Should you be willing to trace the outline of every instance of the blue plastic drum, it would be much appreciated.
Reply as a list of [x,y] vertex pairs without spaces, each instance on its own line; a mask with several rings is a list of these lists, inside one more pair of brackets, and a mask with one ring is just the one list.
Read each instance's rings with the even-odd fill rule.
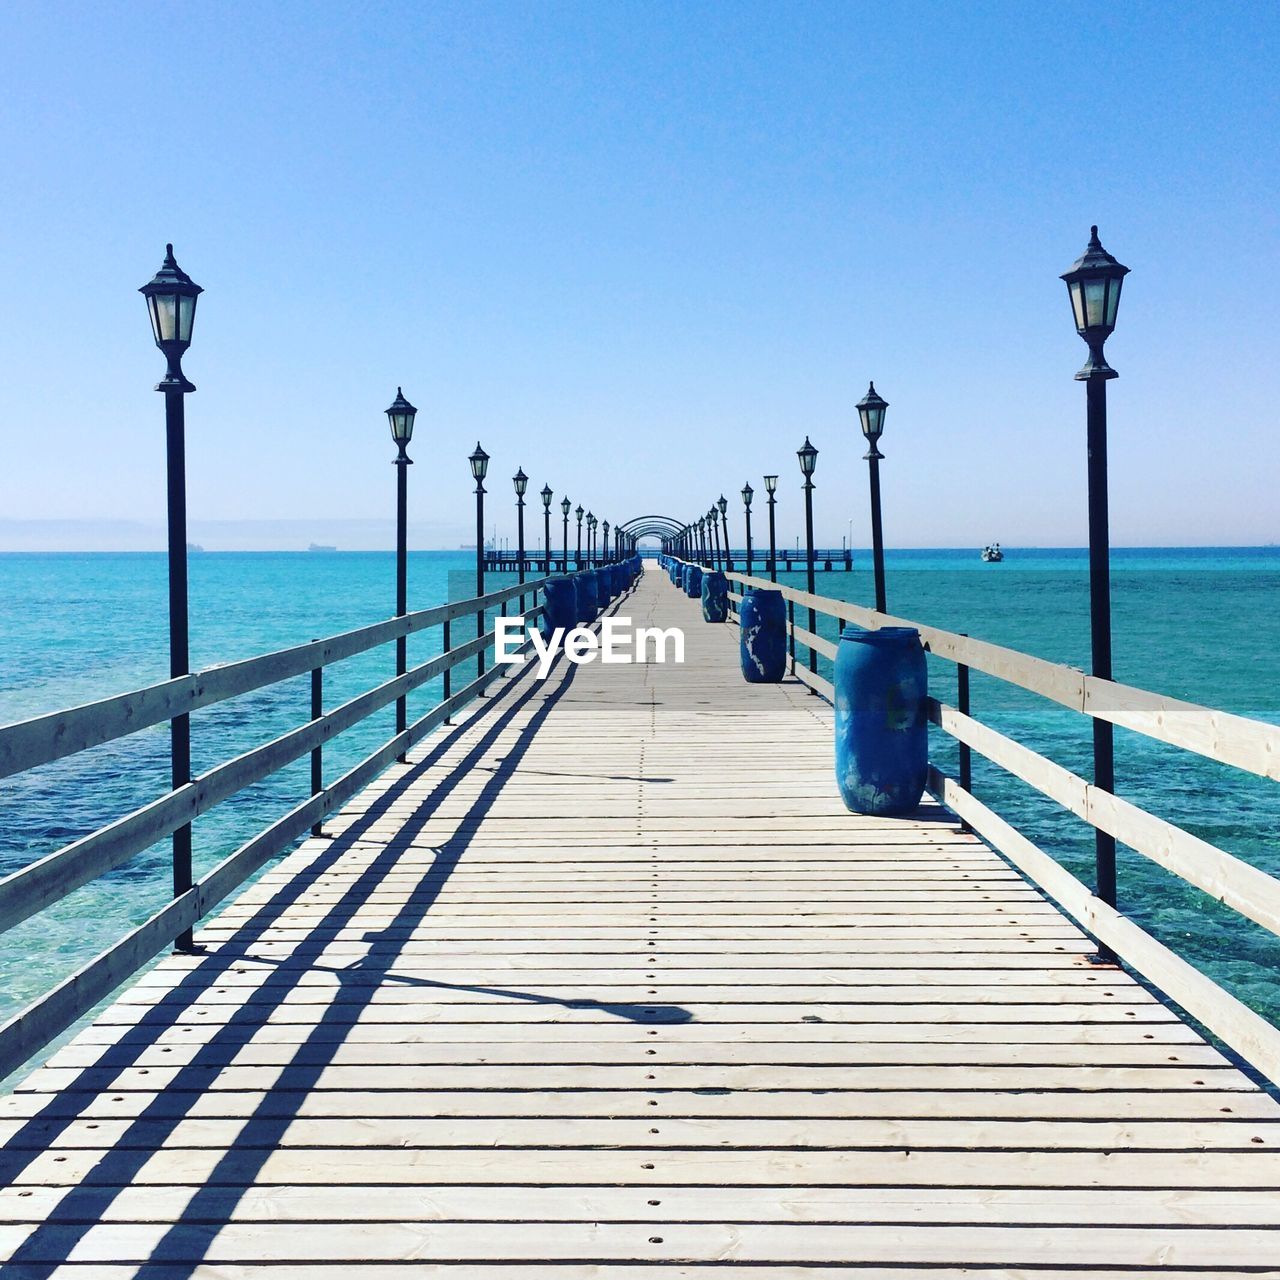
[[746,591],[740,610],[740,662],[743,675],[748,682],[759,683],[781,682],[785,673],[787,662],[786,608],[781,592],[773,589],[751,588]]
[[928,756],[926,703],[927,697],[927,664],[918,631],[913,628],[889,627],[874,630],[846,627],[841,634],[835,665],[835,754],[837,782],[846,807],[858,813],[888,816],[910,813],[918,806],[927,780]]

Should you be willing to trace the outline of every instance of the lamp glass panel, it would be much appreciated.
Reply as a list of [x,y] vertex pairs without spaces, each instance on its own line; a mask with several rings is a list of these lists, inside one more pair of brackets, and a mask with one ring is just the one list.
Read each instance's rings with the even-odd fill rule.
[[1081,282],[1077,281],[1068,285],[1076,325],[1078,330],[1083,331],[1086,326],[1083,297],[1083,286]]
[[170,294],[157,294],[151,296],[153,330],[154,330],[157,342],[174,341],[177,336],[177,296]]
[[1110,328],[1114,328],[1122,283],[1122,277],[1118,277],[1110,281],[1106,306],[1106,325]]
[[868,439],[873,440],[879,438],[883,431],[884,407],[871,407],[862,411],[863,423],[863,432]]
[[178,303],[178,335],[180,341],[187,343],[191,341],[195,308],[197,299],[195,295],[179,296]]
[[1084,304],[1087,327],[1101,326],[1105,323],[1107,282],[1105,278],[1085,280],[1084,285]]

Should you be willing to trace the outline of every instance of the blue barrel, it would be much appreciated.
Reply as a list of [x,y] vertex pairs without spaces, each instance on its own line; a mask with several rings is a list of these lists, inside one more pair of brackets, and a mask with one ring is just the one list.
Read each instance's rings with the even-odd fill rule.
[[599,611],[599,601],[596,574],[594,570],[584,570],[575,575],[576,583],[577,618],[578,624],[589,624],[595,620]]
[[711,571],[703,574],[701,594],[703,621],[718,623],[726,622],[729,610],[728,591],[728,581],[724,574],[718,571]]
[[631,572],[628,564],[620,563],[612,566],[611,572],[613,579],[613,590],[615,596],[620,596],[631,586]]
[[543,602],[544,608],[540,624],[544,636],[549,638],[555,628],[572,629],[578,622],[577,589],[573,577],[550,578],[543,586]]
[[752,683],[780,682],[785,674],[787,662],[787,632],[785,603],[781,592],[775,589],[751,588],[746,591],[740,607],[740,664],[744,679]]
[[687,596],[697,599],[701,597],[703,570],[697,565],[689,567],[686,580],[685,592]]
[[888,816],[909,813],[917,807],[926,784],[928,756],[926,703],[927,693],[927,665],[919,634],[914,628],[888,627],[872,631],[848,626],[841,633],[835,664],[835,753],[837,782],[845,805],[856,813]]
[[595,572],[597,588],[598,603],[601,610],[605,609],[611,602],[613,597],[612,584],[612,576],[609,565],[599,567]]

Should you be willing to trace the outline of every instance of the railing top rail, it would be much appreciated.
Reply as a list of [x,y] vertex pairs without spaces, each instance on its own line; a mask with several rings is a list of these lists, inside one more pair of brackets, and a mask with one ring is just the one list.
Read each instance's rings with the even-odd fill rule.
[[0,726],[0,779],[139,731],[206,706],[265,687],[367,651],[395,639],[502,604],[515,596],[533,594],[547,579],[538,577],[477,597],[420,610],[318,640],[210,668],[89,703]]
[[1088,715],[1263,777],[1280,781],[1280,726],[1207,707],[1083,673],[1077,669],[984,641],[862,606],[802,591],[762,578],[729,571],[727,577],[746,586],[777,590],[796,604],[862,627],[909,626],[918,630],[925,648],[938,656],[985,673]]

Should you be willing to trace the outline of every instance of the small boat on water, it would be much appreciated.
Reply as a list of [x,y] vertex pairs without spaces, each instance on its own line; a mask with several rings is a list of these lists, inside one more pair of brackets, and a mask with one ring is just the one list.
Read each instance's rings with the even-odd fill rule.
[[312,553],[327,553],[336,552],[337,548],[333,545],[328,545],[318,544],[313,542],[308,546],[308,551]]
[[982,562],[991,563],[1003,562],[1004,554],[998,541],[986,546],[981,553]]

